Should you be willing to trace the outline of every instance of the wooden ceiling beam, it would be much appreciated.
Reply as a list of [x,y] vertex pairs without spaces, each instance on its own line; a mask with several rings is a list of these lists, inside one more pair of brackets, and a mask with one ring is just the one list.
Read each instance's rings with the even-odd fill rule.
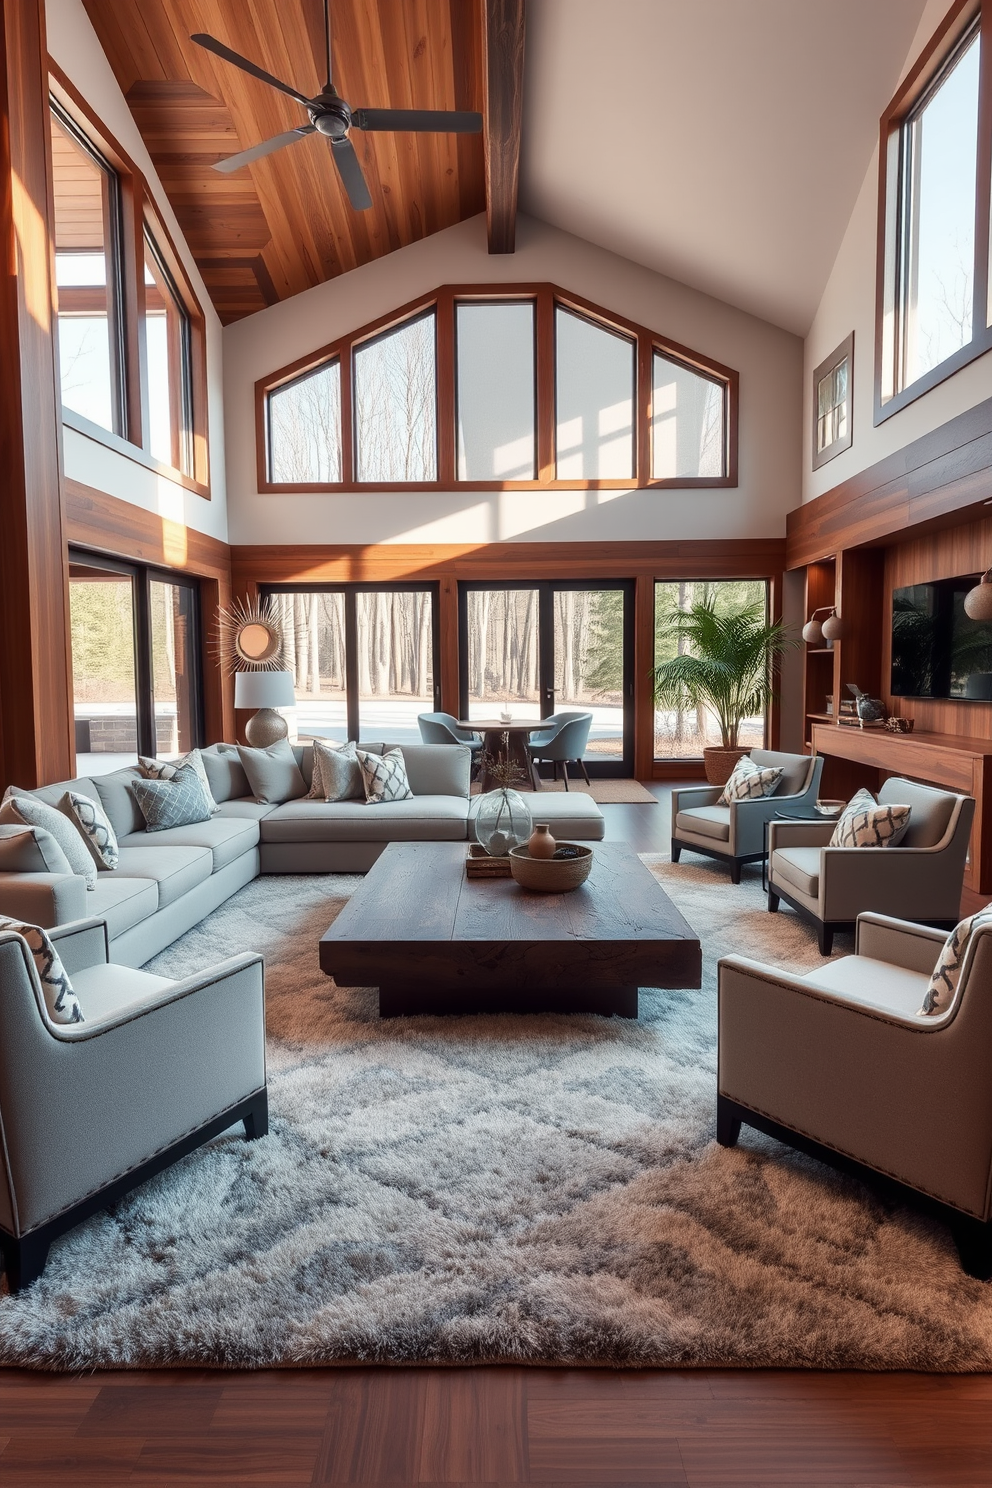
[[484,141],[488,248],[490,254],[514,253],[522,118],[525,15],[525,0],[483,0],[484,89]]

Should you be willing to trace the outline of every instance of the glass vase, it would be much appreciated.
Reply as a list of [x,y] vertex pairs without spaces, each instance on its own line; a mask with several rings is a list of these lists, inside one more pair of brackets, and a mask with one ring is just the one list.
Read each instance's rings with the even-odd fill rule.
[[484,794],[480,799],[475,825],[476,838],[490,856],[498,857],[506,855],[512,847],[527,843],[532,830],[532,820],[530,811],[522,796],[512,789],[501,788]]

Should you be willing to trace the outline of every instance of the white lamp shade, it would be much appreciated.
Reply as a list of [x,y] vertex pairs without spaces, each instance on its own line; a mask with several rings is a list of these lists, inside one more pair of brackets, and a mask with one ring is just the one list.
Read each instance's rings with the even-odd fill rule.
[[236,671],[235,676],[235,707],[240,709],[282,707],[294,706],[296,700],[292,673],[284,670],[255,670],[249,671]]

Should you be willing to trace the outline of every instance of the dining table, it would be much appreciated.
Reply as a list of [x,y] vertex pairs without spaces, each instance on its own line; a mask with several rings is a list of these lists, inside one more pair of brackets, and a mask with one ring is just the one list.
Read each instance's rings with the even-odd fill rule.
[[[458,720],[459,727],[483,734],[484,754],[494,761],[501,757],[518,765],[524,773],[524,780],[515,783],[513,788],[537,791],[541,789],[540,778],[527,748],[529,734],[549,727],[546,719],[487,720]],[[479,780],[480,789],[483,793],[498,786],[484,762],[480,769]]]

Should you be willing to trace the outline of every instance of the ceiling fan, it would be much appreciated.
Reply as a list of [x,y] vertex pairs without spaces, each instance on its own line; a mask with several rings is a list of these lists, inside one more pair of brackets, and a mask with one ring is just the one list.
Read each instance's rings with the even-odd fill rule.
[[482,128],[482,116],[479,112],[352,108],[338,93],[331,80],[331,40],[329,0],[324,0],[324,21],[327,82],[316,97],[311,98],[275,77],[208,34],[196,33],[191,36],[192,41],[238,68],[297,100],[307,111],[311,123],[288,131],[216,163],[213,168],[226,174],[317,131],[328,139],[335,165],[354,210],[366,210],[372,207],[372,200],[354,147],[349,137],[352,127],[368,132],[398,131],[461,133],[479,133]]

